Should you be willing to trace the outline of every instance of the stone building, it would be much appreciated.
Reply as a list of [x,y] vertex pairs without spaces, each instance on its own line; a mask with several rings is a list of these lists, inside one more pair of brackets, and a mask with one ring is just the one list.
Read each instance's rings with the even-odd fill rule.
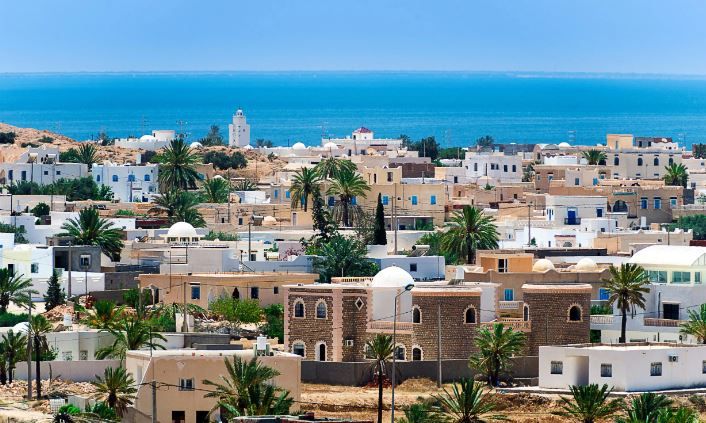
[[394,266],[382,270],[373,278],[349,278],[341,283],[283,286],[283,293],[285,300],[285,346],[288,351],[302,356],[308,360],[345,362],[365,360],[365,343],[377,334],[392,334],[394,329],[395,301],[397,303],[396,342],[395,356],[400,361],[436,360],[440,351],[442,359],[465,359],[475,351],[474,339],[478,329],[500,323],[527,334],[527,355],[536,355],[540,345],[555,345],[589,341],[591,285],[584,284],[523,285],[524,300],[521,314],[510,317],[499,311],[499,285],[495,283],[483,283],[415,282],[406,271]]

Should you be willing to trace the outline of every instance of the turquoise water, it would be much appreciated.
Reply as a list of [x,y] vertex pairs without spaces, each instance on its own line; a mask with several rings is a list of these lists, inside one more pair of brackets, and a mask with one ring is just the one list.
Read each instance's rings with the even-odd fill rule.
[[393,137],[403,133],[417,138],[434,134],[443,145],[467,145],[480,135],[491,134],[500,142],[556,142],[572,140],[586,145],[604,141],[606,133],[629,133],[654,136],[670,136],[690,143],[706,140],[706,79],[672,79],[664,77],[615,77],[595,75],[577,75],[449,73],[391,73],[292,72],[285,73],[41,74],[0,74],[0,121],[19,126],[43,128],[59,131],[77,139],[87,139],[102,130],[113,136],[138,135],[150,129],[179,129],[178,121],[184,121],[183,128],[192,140],[203,136],[211,124],[219,124],[224,134],[233,111],[239,106],[243,107],[251,124],[252,139],[267,138],[279,145],[301,140],[308,144],[318,143],[323,129],[328,135],[342,136],[363,125],[375,130],[378,136]]

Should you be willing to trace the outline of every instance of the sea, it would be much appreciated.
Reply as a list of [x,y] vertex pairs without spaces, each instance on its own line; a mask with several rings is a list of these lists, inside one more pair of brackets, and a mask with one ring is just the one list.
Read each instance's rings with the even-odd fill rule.
[[280,146],[300,141],[308,145],[317,145],[322,137],[343,137],[362,126],[372,129],[378,137],[395,137],[405,134],[415,139],[434,135],[442,146],[469,146],[479,136],[492,135],[498,143],[568,142],[574,144],[593,145],[604,142],[606,133],[629,133],[637,135],[671,137],[686,144],[706,141],[706,77],[686,77],[651,75],[442,72],[202,72],[198,73],[96,73],[0,74],[0,122],[55,131],[79,140],[94,139],[100,131],[112,137],[138,136],[156,129],[175,129],[193,140],[203,137],[212,125],[218,125],[226,139],[228,123],[237,108],[243,109],[251,126],[251,139],[267,139]]

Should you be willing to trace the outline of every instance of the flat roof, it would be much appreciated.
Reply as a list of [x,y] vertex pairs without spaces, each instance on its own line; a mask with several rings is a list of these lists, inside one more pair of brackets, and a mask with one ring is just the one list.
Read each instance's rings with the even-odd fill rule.
[[[253,349],[233,350],[201,350],[184,348],[182,349],[153,350],[151,354],[152,357],[206,357],[237,356],[247,356],[249,357],[253,355]],[[150,357],[150,350],[131,350],[127,352],[127,356],[138,356],[148,358]],[[297,355],[279,351],[271,351],[277,356],[282,356],[301,357]]]
[[640,342],[632,342],[634,343],[616,344],[607,344],[603,343],[589,344],[573,344],[561,346],[556,346],[562,348],[595,350],[608,351],[624,351],[659,350],[669,350],[677,348],[706,348],[706,345],[702,344],[667,343],[667,342],[656,343]]

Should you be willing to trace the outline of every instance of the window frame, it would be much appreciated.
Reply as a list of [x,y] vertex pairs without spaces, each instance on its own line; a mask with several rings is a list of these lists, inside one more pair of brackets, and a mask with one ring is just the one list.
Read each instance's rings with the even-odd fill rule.
[[553,375],[563,375],[563,361],[556,360],[552,360],[551,362],[550,360],[550,374]]

